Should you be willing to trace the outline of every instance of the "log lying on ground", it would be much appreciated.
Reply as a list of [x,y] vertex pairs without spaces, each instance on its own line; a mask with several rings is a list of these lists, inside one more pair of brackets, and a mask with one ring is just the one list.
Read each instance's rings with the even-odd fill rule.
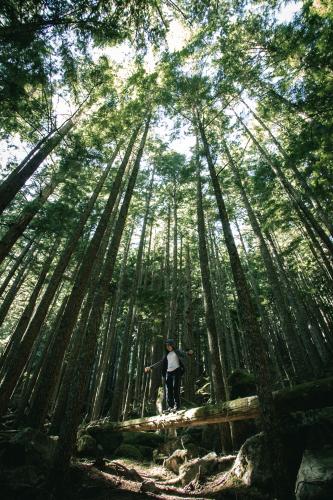
[[[119,422],[111,422],[106,418],[102,420],[91,422],[85,429],[99,428],[107,429],[111,431],[151,431],[159,429],[197,426],[242,420],[253,419],[259,417],[259,404],[257,396],[252,396],[229,401],[216,405],[211,405],[180,411],[174,414],[155,416]],[[321,408],[333,405],[333,377],[330,377],[296,386],[292,388],[274,392],[274,400],[276,405],[276,409],[279,414],[289,413],[295,411]]]

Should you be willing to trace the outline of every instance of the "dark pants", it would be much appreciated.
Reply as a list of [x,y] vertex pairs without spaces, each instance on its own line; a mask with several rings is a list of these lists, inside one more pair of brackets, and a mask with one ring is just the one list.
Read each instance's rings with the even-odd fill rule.
[[169,407],[172,408],[176,407],[176,409],[180,409],[180,398],[181,376],[181,370],[182,369],[178,368],[171,372],[167,372],[165,381],[166,385],[166,396],[167,402]]

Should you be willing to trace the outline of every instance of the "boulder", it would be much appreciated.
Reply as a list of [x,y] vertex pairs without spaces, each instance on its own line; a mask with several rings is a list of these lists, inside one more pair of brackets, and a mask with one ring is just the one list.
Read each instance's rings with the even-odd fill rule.
[[114,432],[107,429],[99,428],[95,427],[90,429],[88,428],[85,434],[89,434],[91,436],[95,439],[97,443],[101,445],[105,453],[111,456],[115,451],[121,445],[123,441],[123,433],[119,432]]
[[100,446],[94,438],[89,434],[83,434],[78,438],[77,443],[77,455],[83,457],[93,457],[95,458],[98,453],[98,446]]
[[265,490],[270,489],[272,482],[272,478],[268,464],[269,464],[269,459],[266,448],[264,444],[264,439],[263,432],[247,439],[241,448],[237,456],[234,464],[230,472],[232,476],[234,476],[246,486],[254,486]]
[[1,461],[5,467],[18,467],[26,465],[31,465],[39,467],[43,469],[52,465],[54,453],[55,451],[57,438],[48,436],[39,430],[30,428],[24,428],[16,433],[9,440],[2,443],[1,448]]
[[230,394],[230,400],[244,397],[254,395],[257,393],[255,378],[252,374],[244,370],[238,369],[232,372],[228,378],[228,382]]
[[235,459],[234,455],[218,457],[214,451],[202,457],[194,459],[187,462],[182,465],[179,469],[179,473],[182,485],[186,485],[192,481],[196,479],[200,481],[200,478],[206,478],[207,476],[228,470],[232,465]]
[[175,451],[179,449],[183,448],[183,443],[181,437],[176,437],[178,438],[174,439],[167,440],[158,447],[158,454],[169,456]]
[[303,456],[296,480],[295,490],[296,500],[331,500],[333,495],[333,447],[329,447],[319,450],[305,450]]
[[143,481],[140,488],[140,492],[147,492],[154,493],[158,493],[159,490],[154,481],[150,480],[147,480]]
[[185,449],[178,449],[173,452],[171,456],[167,458],[164,462],[164,466],[169,470],[170,470],[175,473],[178,474],[180,466],[186,462],[188,458],[188,451]]

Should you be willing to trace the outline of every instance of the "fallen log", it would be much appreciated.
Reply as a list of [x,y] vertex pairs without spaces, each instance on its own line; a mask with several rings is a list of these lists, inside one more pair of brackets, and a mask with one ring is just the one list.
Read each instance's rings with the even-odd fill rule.
[[[179,411],[174,414],[162,415],[130,420],[121,422],[112,422],[106,419],[91,422],[84,428],[89,429],[97,428],[102,429],[107,429],[111,431],[153,431],[160,429],[197,426],[235,421],[239,420],[256,419],[259,415],[260,409],[257,396],[241,398],[214,405],[210,405]],[[323,379],[299,385],[292,388],[274,392],[273,395],[277,413],[282,414],[303,410],[321,408],[333,405],[333,377]]]

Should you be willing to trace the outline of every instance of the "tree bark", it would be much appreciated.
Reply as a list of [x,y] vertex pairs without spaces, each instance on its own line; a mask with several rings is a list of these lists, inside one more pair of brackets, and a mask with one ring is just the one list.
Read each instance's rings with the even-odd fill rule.
[[16,242],[24,232],[28,225],[56,188],[60,181],[57,177],[46,186],[44,188],[35,200],[27,204],[19,218],[15,223],[11,225],[7,232],[5,233],[0,242],[0,264],[3,262]]
[[101,243],[103,237],[116,202],[121,185],[122,180],[139,128],[139,126],[133,133],[123,160],[118,170],[110,191],[110,194],[94,234],[85,253],[69,297],[57,334],[57,338],[40,375],[42,383],[35,397],[33,406],[29,414],[29,419],[38,429],[43,423],[45,418],[55,381],[61,369],[61,365],[87,290],[95,259],[99,250]]
[[[291,357],[293,361],[293,367],[296,377],[294,375],[293,379],[299,382],[310,378],[314,374],[309,370],[309,366],[305,358],[299,338],[297,330],[294,325],[295,321],[289,308],[281,283],[268,247],[265,240],[255,213],[250,202],[243,184],[239,170],[231,155],[230,151],[225,141],[221,140],[228,159],[229,165],[233,173],[235,181],[240,193],[249,218],[252,229],[259,242],[261,255],[265,266],[272,293],[274,297],[282,327],[287,338],[288,346],[291,352]],[[290,372],[289,366],[286,366],[287,371]]]
[[[257,396],[250,396],[229,401],[222,403],[184,410],[171,415],[155,416],[119,422],[113,422],[108,419],[93,422],[85,427],[87,431],[95,429],[101,429],[118,432],[131,431],[155,431],[159,429],[189,427],[214,424],[258,418],[260,415],[260,403]],[[333,377],[328,378],[295,386],[289,389],[285,389],[273,392],[273,402],[276,413],[282,416],[292,412],[323,408],[331,406],[333,395]]]
[[34,173],[47,157],[56,147],[74,126],[78,117],[83,109],[81,108],[74,113],[71,118],[67,120],[57,129],[53,130],[51,134],[48,134],[44,140],[40,141],[38,147],[33,149],[33,153],[28,155],[21,163],[8,177],[0,186],[0,216],[25,183]]
[[333,257],[333,243],[330,238],[326,233],[313,215],[312,213],[302,200],[299,194],[291,184],[284,174],[278,162],[272,160],[270,156],[257,140],[236,112],[235,114],[242,125],[247,134],[268,162],[273,172],[279,180],[285,191],[289,197],[296,210],[301,212],[307,220],[322,243],[326,248],[330,255],[331,261]]
[[[202,202],[202,194],[200,164],[197,158],[197,221],[199,244],[199,256],[204,302],[205,315],[207,332],[209,352],[214,390],[217,403],[228,400],[228,390],[227,375],[225,365],[225,359],[221,360],[219,354],[219,347],[215,313],[213,305],[213,301],[211,281],[206,240],[206,232],[203,207]],[[230,430],[228,426],[223,426],[221,429],[222,450],[227,454],[232,448]]]
[[104,269],[102,273],[102,280],[94,301],[93,308],[94,316],[91,315],[87,330],[85,346],[81,353],[81,368],[72,382],[69,393],[65,415],[60,431],[59,440],[56,451],[54,466],[55,472],[67,471],[71,455],[75,444],[77,429],[80,422],[83,398],[90,375],[96,350],[98,328],[105,303],[105,291],[112,278],[117,255],[121,238],[124,228],[128,211],[141,161],[150,123],[150,115],[148,116],[145,127],[124,198],[120,211],[106,259]]
[[[26,332],[17,355],[10,360],[10,367],[3,382],[0,387],[0,416],[6,411],[9,399],[13,390],[29,356],[35,340],[45,319],[51,303],[72,255],[82,234],[85,225],[94,206],[96,200],[103,186],[118,152],[120,146],[118,146],[108,166],[98,182],[92,195],[84,211],[81,216],[73,233],[64,250],[52,275],[48,286],[42,298],[31,322]],[[134,143],[134,138],[133,143],[124,159],[126,159],[126,164]]]

